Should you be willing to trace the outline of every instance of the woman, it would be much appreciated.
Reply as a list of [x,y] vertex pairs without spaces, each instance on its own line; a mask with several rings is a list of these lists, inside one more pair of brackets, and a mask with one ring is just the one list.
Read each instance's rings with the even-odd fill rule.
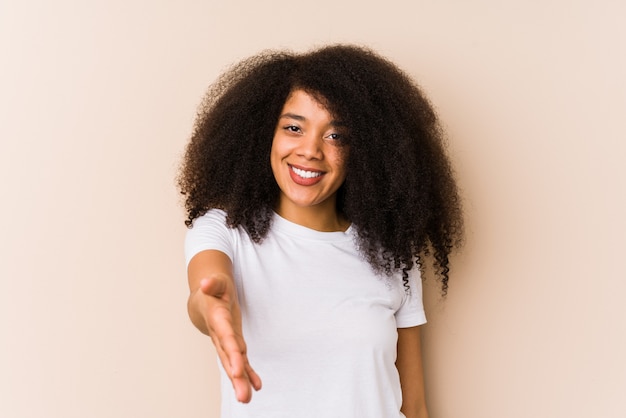
[[211,337],[222,364],[222,417],[427,417],[422,372],[419,326],[426,322],[421,299],[420,266],[430,257],[446,294],[448,283],[448,256],[463,234],[460,203],[435,114],[420,90],[393,64],[367,49],[337,44],[304,54],[267,52],[245,60],[223,75],[210,89],[201,110],[180,173],[179,182],[188,210],[186,250],[190,291],[188,310],[195,327]]

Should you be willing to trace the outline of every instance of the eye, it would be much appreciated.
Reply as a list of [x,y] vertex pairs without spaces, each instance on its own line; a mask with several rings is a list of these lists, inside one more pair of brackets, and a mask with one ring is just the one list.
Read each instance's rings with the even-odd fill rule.
[[284,130],[290,133],[301,133],[301,128],[295,125],[287,125],[283,127]]
[[343,139],[343,135],[342,135],[338,133],[334,132],[329,134],[325,137],[326,140],[334,142],[339,142]]

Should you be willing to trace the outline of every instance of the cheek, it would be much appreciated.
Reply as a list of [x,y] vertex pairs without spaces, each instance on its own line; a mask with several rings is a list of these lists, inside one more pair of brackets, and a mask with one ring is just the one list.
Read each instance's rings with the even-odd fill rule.
[[293,153],[292,144],[287,138],[281,137],[280,135],[276,135],[273,139],[270,153],[270,157],[271,161],[279,162],[285,158],[289,155]]

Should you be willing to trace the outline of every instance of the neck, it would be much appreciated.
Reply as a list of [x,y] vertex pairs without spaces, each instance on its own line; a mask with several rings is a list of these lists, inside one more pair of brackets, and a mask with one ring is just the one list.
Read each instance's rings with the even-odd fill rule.
[[336,211],[335,202],[323,202],[327,204],[305,207],[289,206],[280,203],[275,211],[283,218],[299,225],[315,230],[323,232],[329,232],[346,231],[351,223],[343,216]]

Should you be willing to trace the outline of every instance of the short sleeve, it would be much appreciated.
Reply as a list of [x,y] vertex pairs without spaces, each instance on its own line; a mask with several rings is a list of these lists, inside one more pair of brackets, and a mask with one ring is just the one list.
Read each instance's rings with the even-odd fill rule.
[[209,211],[205,214],[195,219],[191,228],[187,231],[184,248],[185,253],[186,265],[188,265],[193,256],[204,250],[218,250],[226,254],[233,261],[233,230],[228,227],[226,223],[226,215],[224,211],[214,209]]
[[410,291],[406,292],[402,303],[395,315],[397,328],[406,328],[421,325],[426,323],[426,317],[423,305],[422,294],[422,284],[421,275],[418,267],[417,266],[409,272],[409,278]]

